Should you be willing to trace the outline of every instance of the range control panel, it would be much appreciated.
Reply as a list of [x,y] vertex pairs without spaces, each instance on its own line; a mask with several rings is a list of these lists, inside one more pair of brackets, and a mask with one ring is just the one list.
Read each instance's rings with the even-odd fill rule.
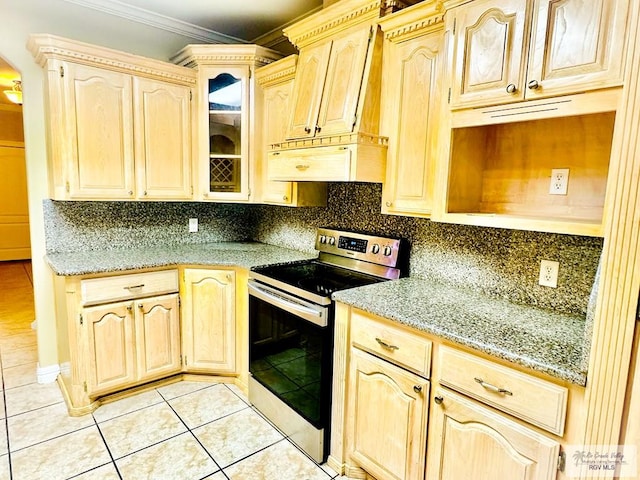
[[354,232],[335,230],[324,228],[319,228],[316,237],[316,243],[315,247],[318,251],[373,263],[390,267],[397,267],[401,245],[401,240],[396,238],[389,238]]

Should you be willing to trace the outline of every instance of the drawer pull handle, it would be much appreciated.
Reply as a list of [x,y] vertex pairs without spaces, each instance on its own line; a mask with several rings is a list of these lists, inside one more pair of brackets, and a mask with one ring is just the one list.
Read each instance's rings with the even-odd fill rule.
[[294,167],[298,170],[303,171],[308,169],[309,167],[309,165],[299,164]]
[[418,385],[414,385],[413,388],[414,392],[420,394],[422,390],[422,386]]
[[443,402],[444,398],[441,396],[436,396],[434,397],[434,401],[437,405],[441,405]]
[[139,285],[125,286],[124,289],[129,290],[133,290],[142,288],[146,285],[144,284],[137,284]]
[[398,350],[399,348],[398,346],[392,345],[388,343],[377,337],[375,339],[378,344],[384,348],[388,349],[389,350]]
[[502,388],[496,386],[486,382],[482,379],[475,376],[474,380],[481,385],[485,389],[495,393],[512,396],[513,394],[512,392],[506,389]]

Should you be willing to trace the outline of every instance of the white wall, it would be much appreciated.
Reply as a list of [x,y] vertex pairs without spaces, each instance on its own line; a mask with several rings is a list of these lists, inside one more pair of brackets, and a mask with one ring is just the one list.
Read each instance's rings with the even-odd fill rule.
[[44,74],[25,47],[31,33],[48,33],[163,60],[167,60],[173,54],[189,43],[198,43],[192,39],[115,17],[61,0],[18,0],[10,2],[0,2],[0,18],[2,22],[2,33],[0,37],[0,53],[22,76],[24,99],[23,107],[30,220],[36,318],[38,327],[38,345],[39,371],[50,371],[57,363],[55,316],[52,276],[44,260],[45,248],[42,200],[48,197],[44,101],[43,88]]

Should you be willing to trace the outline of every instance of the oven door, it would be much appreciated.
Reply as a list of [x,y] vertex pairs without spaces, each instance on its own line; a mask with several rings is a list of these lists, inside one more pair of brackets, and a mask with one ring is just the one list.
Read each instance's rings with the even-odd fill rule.
[[319,306],[270,287],[254,280],[249,280],[249,330],[250,344],[249,348],[250,364],[249,369],[253,378],[317,429],[328,428],[330,413],[332,365],[333,323],[330,318],[332,311],[331,306]]

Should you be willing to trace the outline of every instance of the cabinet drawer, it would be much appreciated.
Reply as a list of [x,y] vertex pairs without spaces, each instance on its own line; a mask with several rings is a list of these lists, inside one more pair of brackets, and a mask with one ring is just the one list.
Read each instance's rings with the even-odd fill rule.
[[430,341],[405,331],[401,328],[379,322],[357,313],[353,313],[351,323],[351,340],[352,344],[364,350],[369,351],[398,365],[413,371],[427,378],[430,376],[430,365],[432,345]]
[[83,305],[89,305],[123,300],[167,293],[178,291],[178,270],[163,270],[163,271],[139,273],[81,280],[81,301]]
[[554,384],[520,372],[450,348],[442,347],[439,356],[441,368],[441,376],[440,383],[472,397],[550,432],[562,436],[564,429],[568,392],[566,388]]
[[284,181],[348,181],[351,176],[351,151],[346,147],[317,147],[298,150],[285,150],[278,152],[269,152],[268,157],[268,180]]

